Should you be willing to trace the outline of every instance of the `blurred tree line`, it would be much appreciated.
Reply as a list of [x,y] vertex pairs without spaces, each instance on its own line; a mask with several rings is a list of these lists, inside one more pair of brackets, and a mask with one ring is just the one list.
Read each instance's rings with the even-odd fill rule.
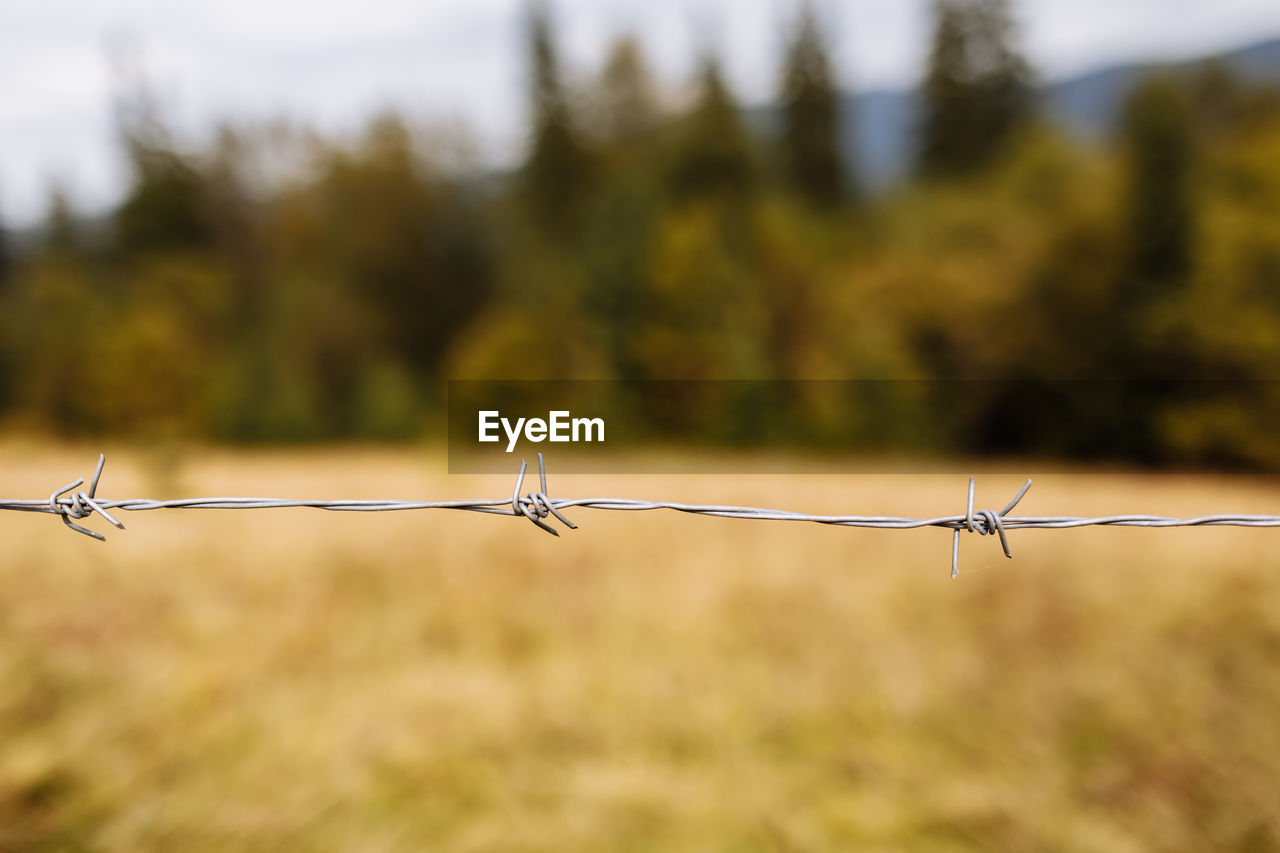
[[[664,92],[634,37],[619,37],[597,75],[568,77],[560,62],[549,7],[537,1],[527,7],[529,142],[520,168],[499,176],[473,169],[457,141],[384,113],[354,139],[331,139],[286,123],[224,127],[199,151],[177,145],[145,93],[134,93],[118,110],[131,190],[106,219],[83,220],[55,190],[37,245],[0,228],[0,410],[11,423],[69,434],[186,435],[235,442],[412,437],[440,428],[444,378],[941,379],[902,412],[901,440],[917,449],[1000,450],[1162,462],[1280,467],[1270,419],[1280,395],[1265,381],[1280,377],[1280,95],[1215,67],[1147,80],[1128,96],[1109,145],[1087,145],[1050,126],[1039,114],[1032,71],[1019,50],[1007,0],[937,0],[912,178],[873,195],[843,155],[840,95],[823,23],[811,5],[801,5],[780,61],[776,122],[748,122],[715,55],[703,56],[687,93]],[[811,399],[798,384],[786,405],[813,428],[779,437],[855,448],[898,401]],[[756,435],[781,431],[776,408],[748,398],[726,404]]]

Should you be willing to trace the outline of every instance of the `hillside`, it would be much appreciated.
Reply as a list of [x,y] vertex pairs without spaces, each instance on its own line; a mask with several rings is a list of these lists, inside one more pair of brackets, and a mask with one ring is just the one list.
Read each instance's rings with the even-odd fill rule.
[[[1138,80],[1155,71],[1187,69],[1209,62],[1220,63],[1246,79],[1274,82],[1280,86],[1280,37],[1226,52],[1172,63],[1133,63],[1110,66],[1041,86],[1041,95],[1048,117],[1085,138],[1098,138],[1106,133],[1123,98]],[[847,160],[857,164],[863,183],[873,188],[885,186],[901,175],[909,162],[913,144],[912,137],[918,110],[917,94],[909,90],[872,90],[845,96],[843,105]]]

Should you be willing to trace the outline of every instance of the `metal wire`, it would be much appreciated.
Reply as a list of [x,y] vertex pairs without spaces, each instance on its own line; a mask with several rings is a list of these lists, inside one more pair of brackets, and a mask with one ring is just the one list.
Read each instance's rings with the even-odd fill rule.
[[1060,529],[1097,526],[1161,528],[1211,526],[1254,527],[1280,527],[1280,515],[1217,514],[1185,518],[1132,514],[1090,517],[1070,516],[1008,516],[1033,484],[1029,478],[1000,512],[975,508],[975,478],[970,478],[964,514],[926,518],[885,516],[821,515],[766,508],[614,498],[550,498],[544,457],[538,453],[540,491],[520,496],[528,464],[523,460],[510,498],[433,501],[382,500],[319,500],[258,497],[210,497],[163,500],[141,499],[111,500],[95,496],[106,460],[101,454],[88,490],[81,489],[83,477],[51,493],[47,499],[27,500],[0,499],[0,511],[56,514],[70,529],[103,542],[104,535],[76,523],[96,513],[118,529],[126,529],[111,511],[133,512],[169,509],[207,509],[228,510],[304,508],[349,512],[374,512],[449,509],[525,518],[552,535],[560,534],[544,520],[552,516],[570,529],[578,527],[561,511],[572,508],[620,511],[668,510],[706,516],[755,520],[805,522],[848,527],[902,530],[931,527],[953,530],[951,576],[957,577],[960,532],[998,536],[1005,556],[1012,558],[1007,533],[1017,529]]

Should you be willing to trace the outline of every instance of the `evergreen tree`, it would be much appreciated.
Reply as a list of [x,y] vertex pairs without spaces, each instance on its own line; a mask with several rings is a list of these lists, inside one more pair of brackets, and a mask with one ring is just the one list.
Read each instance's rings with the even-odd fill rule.
[[621,148],[633,148],[644,143],[658,122],[658,108],[653,79],[639,42],[633,36],[624,36],[616,41],[611,48],[601,77],[595,106],[599,136],[609,145]]
[[9,287],[13,263],[8,233],[0,220],[0,414],[9,407],[16,364],[12,335],[9,325],[15,312],[10,303],[11,296]]
[[560,230],[572,224],[584,200],[588,171],[587,154],[575,128],[568,100],[562,84],[549,9],[544,0],[533,0],[528,10],[528,32],[532,82],[531,101],[532,123],[530,150],[522,173],[522,190],[525,203],[534,222]]
[[[429,172],[422,163],[409,128],[398,115],[388,113],[373,120],[361,145],[353,152],[335,152],[319,184],[318,208],[324,213],[308,253],[341,280],[345,298],[360,306],[380,344],[418,376],[432,376],[451,344],[483,305],[491,284],[490,258],[483,230],[476,221],[473,201],[465,192]],[[344,341],[343,345],[359,349],[367,341]],[[343,334],[356,323],[353,316],[343,323]]]
[[699,98],[691,113],[685,117],[669,178],[671,192],[678,199],[694,196],[710,196],[725,199],[738,199],[750,193],[755,184],[756,166],[750,139],[737,106],[723,78],[718,61],[710,57],[703,63]]
[[660,119],[657,91],[638,40],[626,35],[612,45],[593,98],[593,127],[601,148],[601,181],[592,206],[592,216],[583,231],[583,250],[576,255],[586,274],[581,300],[586,316],[595,324],[614,370],[621,376],[639,375],[634,351],[634,328],[647,312],[652,286],[653,249],[661,216],[662,185],[654,180],[661,165],[653,157]]
[[44,227],[44,249],[47,254],[54,256],[70,256],[79,249],[79,237],[78,228],[70,201],[65,192],[59,187],[54,187],[51,192]]
[[1130,297],[1142,303],[1184,280],[1191,268],[1194,221],[1194,200],[1192,196],[1193,128],[1187,97],[1175,83],[1165,78],[1152,78],[1139,85],[1127,99],[1120,122],[1127,167],[1126,213],[1128,225]]
[[1014,27],[1006,0],[936,0],[933,43],[922,95],[922,116],[917,157],[918,172],[930,176],[956,176],[977,171],[993,162],[1034,112],[1029,67],[1013,45]]
[[13,269],[14,263],[13,249],[10,237],[2,217],[0,217],[0,298],[5,293],[7,284]]
[[840,146],[840,103],[830,63],[811,2],[805,2],[784,65],[781,84],[782,120],[781,150],[784,172],[790,186],[801,197],[818,207],[834,207],[844,199],[847,184]]
[[1169,448],[1162,436],[1162,418],[1184,406],[1199,403],[1190,387],[1171,379],[1201,375],[1206,366],[1175,326],[1170,326],[1166,307],[1187,279],[1192,265],[1195,203],[1192,192],[1193,122],[1185,87],[1167,78],[1152,78],[1140,84],[1127,99],[1120,116],[1120,130],[1125,169],[1125,188],[1122,204],[1121,267],[1104,315],[1098,317],[1091,335],[1104,342],[1105,361],[1098,368],[1122,382],[1110,406],[1102,406],[1101,431],[1111,452],[1148,463],[1159,462]]
[[14,264],[13,252],[8,232],[0,220],[0,413],[4,412],[10,404],[14,379],[18,362],[13,330],[10,326],[14,316],[18,313],[12,303],[16,301],[10,287],[13,280]]
[[1269,125],[1280,117],[1280,89],[1272,83],[1243,76],[1221,59],[1212,59],[1201,64],[1189,73],[1187,106],[1199,140],[1217,147],[1238,137],[1243,133]]
[[116,111],[122,145],[132,172],[131,186],[115,217],[115,241],[117,250],[126,254],[139,252],[207,248],[213,239],[205,208],[206,201],[202,176],[191,162],[179,152],[148,86],[142,80],[116,102]]
[[134,169],[134,184],[116,216],[117,247],[126,252],[199,248],[208,246],[213,236],[205,215],[202,179],[198,171],[179,154],[169,148],[137,148],[130,153]]

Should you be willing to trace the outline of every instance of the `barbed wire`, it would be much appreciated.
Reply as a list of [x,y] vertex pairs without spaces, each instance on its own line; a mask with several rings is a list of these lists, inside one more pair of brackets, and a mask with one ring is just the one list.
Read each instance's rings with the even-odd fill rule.
[[522,460],[511,497],[438,501],[285,499],[264,497],[207,497],[164,500],[142,499],[109,500],[96,495],[105,464],[105,455],[101,455],[87,491],[82,477],[52,492],[47,499],[26,500],[0,499],[0,511],[56,514],[68,528],[99,541],[105,541],[103,534],[76,523],[96,513],[119,530],[126,527],[111,513],[179,509],[231,510],[305,508],[345,512],[376,512],[448,509],[525,518],[552,535],[560,534],[544,520],[552,516],[570,530],[578,527],[562,511],[571,508],[620,511],[668,510],[704,516],[755,520],[804,522],[847,527],[902,530],[932,527],[952,530],[951,577],[958,576],[960,532],[998,536],[1005,556],[1012,559],[1008,538],[1009,531],[1027,529],[1062,529],[1094,526],[1162,528],[1212,526],[1251,527],[1280,527],[1280,515],[1217,514],[1185,518],[1140,514],[1097,516],[1009,516],[1033,484],[1029,478],[1001,511],[975,509],[976,479],[970,478],[965,513],[931,518],[888,516],[824,515],[754,507],[615,498],[551,498],[548,491],[545,459],[538,453],[540,490],[520,496],[528,464]]

